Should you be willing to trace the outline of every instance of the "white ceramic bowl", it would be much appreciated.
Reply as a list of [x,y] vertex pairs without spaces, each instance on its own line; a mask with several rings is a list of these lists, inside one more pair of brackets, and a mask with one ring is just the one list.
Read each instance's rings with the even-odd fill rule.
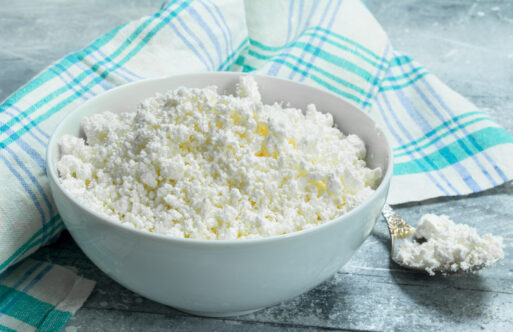
[[89,258],[103,271],[122,285],[148,298],[194,314],[208,316],[229,316],[247,313],[290,299],[318,285],[330,277],[345,264],[370,233],[385,202],[392,173],[392,167],[390,147],[383,133],[367,115],[334,94],[302,84],[265,76],[254,76],[259,84],[264,102],[284,101],[303,109],[312,102],[320,111],[332,113],[337,124],[344,133],[358,134],[364,141],[368,149],[367,160],[369,167],[382,167],[384,176],[375,193],[365,202],[347,214],[315,228],[284,235],[252,240],[202,240],[175,238],[133,229],[107,219],[79,203],[64,190],[59,181],[56,166],[59,155],[58,141],[66,134],[80,136],[80,120],[95,113],[106,111],[119,112],[134,110],[139,101],[154,94],[182,86],[193,87],[218,86],[220,92],[233,93],[240,73],[206,73],[174,76],[142,81],[118,87],[88,101],[66,117],[57,128],[50,140],[47,153],[47,170],[54,199],[61,216],[74,239]]

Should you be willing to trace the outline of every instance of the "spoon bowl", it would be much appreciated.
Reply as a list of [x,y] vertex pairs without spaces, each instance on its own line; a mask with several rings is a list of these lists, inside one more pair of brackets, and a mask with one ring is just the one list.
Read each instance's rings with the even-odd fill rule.
[[[403,267],[408,269],[420,271],[424,273],[428,273],[427,269],[415,266],[411,266],[403,263],[397,256],[400,249],[405,243],[414,242],[422,243],[428,241],[423,238],[417,238],[415,235],[415,228],[410,225],[387,204],[385,204],[382,213],[387,223],[388,228],[391,240],[391,258],[394,262]],[[459,268],[455,270],[450,270],[438,268],[433,268],[432,273],[441,273],[445,275],[452,275],[472,273],[480,270],[486,266],[485,264],[478,264],[480,265],[475,265],[465,270]]]

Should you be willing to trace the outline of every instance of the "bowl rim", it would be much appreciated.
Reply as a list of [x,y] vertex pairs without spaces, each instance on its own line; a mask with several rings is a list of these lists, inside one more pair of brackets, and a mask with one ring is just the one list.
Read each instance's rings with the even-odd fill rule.
[[[56,188],[74,204],[85,213],[94,216],[96,220],[107,225],[132,234],[153,240],[168,242],[176,242],[191,245],[216,246],[236,246],[252,244],[261,244],[306,236],[312,233],[319,232],[336,224],[341,223],[368,207],[371,203],[385,191],[385,198],[389,194],[387,193],[393,172],[393,154],[389,140],[381,128],[368,114],[359,107],[349,103],[336,94],[328,90],[287,79],[258,74],[235,72],[196,72],[192,73],[169,75],[149,78],[121,85],[113,88],[93,97],[77,107],[63,118],[55,128],[48,142],[46,153],[46,172],[50,181],[54,183]],[[363,202],[352,210],[336,218],[314,227],[289,233],[258,238],[243,239],[213,240],[190,238],[182,238],[160,233],[156,233],[128,226],[104,216],[79,202],[62,186],[57,175],[56,164],[51,162],[52,146],[58,144],[56,136],[63,126],[74,116],[89,105],[93,100],[132,86],[173,78],[196,76],[218,76],[221,75],[238,77],[247,75],[285,82],[289,84],[303,86],[335,97],[343,103],[359,110],[374,126],[384,139],[387,147],[388,161],[387,169],[375,191]],[[54,187],[51,185],[52,195]]]

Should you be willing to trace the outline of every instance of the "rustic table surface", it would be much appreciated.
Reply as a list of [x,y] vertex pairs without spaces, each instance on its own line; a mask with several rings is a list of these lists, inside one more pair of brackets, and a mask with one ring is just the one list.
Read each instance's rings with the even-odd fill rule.
[[[513,325],[513,182],[482,193],[464,197],[435,199],[420,203],[408,204],[398,207],[398,211],[415,225],[420,215],[432,211],[449,215],[456,221],[468,223],[483,233],[490,232],[504,236],[506,257],[501,263],[478,274],[465,276],[431,277],[402,269],[389,260],[388,234],[384,222],[379,221],[372,234],[348,263],[332,278],[313,290],[290,301],[247,316],[218,319],[195,317],[143,298],[119,285],[104,274],[81,252],[67,232],[58,242],[35,253],[34,258],[68,266],[84,276],[97,281],[97,286],[85,304],[68,323],[65,331],[132,330],[137,331],[156,330],[307,330],[379,331],[386,330],[438,330],[469,331],[473,330],[512,331]],[[452,0],[367,0],[366,4],[388,33],[395,47],[411,55],[455,89],[497,119],[509,132],[513,134],[513,1],[499,0],[482,1]],[[0,101],[52,62],[72,51],[79,49],[96,37],[122,23],[156,11],[162,0],[93,0],[89,1],[61,0],[42,2],[36,0],[0,1]]]

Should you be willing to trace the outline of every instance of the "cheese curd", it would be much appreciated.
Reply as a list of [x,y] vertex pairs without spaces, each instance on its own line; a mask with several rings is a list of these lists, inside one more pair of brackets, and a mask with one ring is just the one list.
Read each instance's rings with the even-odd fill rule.
[[317,111],[315,105],[309,105],[305,112],[276,103],[272,105],[263,105],[256,81],[250,76],[241,76],[235,96],[218,94],[214,86],[201,89],[181,87],[142,101],[135,112],[118,113],[103,112],[84,119],[81,124],[86,139],[67,135],[60,140],[61,157],[57,166],[62,186],[75,198],[84,205],[110,219],[135,228],[182,238],[210,239],[214,240],[259,238],[289,233],[314,227],[334,219],[355,208],[371,195],[381,179],[381,169],[368,169],[364,160],[366,151],[363,141],[355,135],[346,136],[335,127],[331,114]]
[[452,272],[470,272],[477,268],[491,265],[504,257],[502,237],[494,236],[490,234],[479,236],[476,229],[465,224],[456,224],[446,215],[427,214],[422,216],[414,234],[416,239],[421,239],[425,241],[407,241],[401,244],[395,257],[398,262],[406,266],[426,270],[431,276],[435,275],[435,271]]

